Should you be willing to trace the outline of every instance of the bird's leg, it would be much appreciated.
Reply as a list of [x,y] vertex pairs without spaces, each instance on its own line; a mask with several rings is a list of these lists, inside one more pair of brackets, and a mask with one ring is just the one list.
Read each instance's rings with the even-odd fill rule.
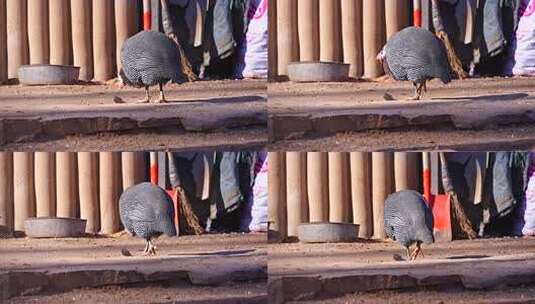
[[421,243],[419,242],[417,242],[416,247],[414,259],[416,259],[419,254],[421,254],[422,258],[424,258],[423,250],[421,248]]
[[157,103],[165,103],[168,101],[165,98],[163,90],[163,86],[160,82],[159,85],[160,96],[159,101],[158,99]]
[[420,100],[421,96],[421,92],[422,88],[421,83],[413,83],[413,84],[415,88],[415,95],[412,97],[408,99],[410,100]]
[[138,103],[149,103],[150,101],[149,87],[147,86],[145,86],[145,89],[146,95],[145,99],[139,100]]
[[149,239],[148,242],[148,250],[147,254],[150,255],[156,255],[156,246],[154,246],[151,239]]
[[411,261],[412,259],[412,254],[409,246],[407,246],[406,249],[407,256],[407,260]]
[[427,80],[424,80],[423,83],[423,90],[426,94],[427,92],[427,85],[426,87]]
[[145,238],[145,247],[143,253],[145,255],[147,255],[149,248],[149,240],[146,240]]

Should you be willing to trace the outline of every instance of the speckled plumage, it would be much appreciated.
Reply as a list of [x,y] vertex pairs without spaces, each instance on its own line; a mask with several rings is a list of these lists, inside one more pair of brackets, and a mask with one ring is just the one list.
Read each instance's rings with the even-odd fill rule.
[[417,83],[435,78],[439,78],[444,83],[450,83],[451,77],[446,50],[443,44],[437,37],[427,30],[416,27],[407,27],[394,35],[389,39],[385,47],[385,59],[382,64],[386,65],[385,72],[390,73],[393,78],[397,80],[408,80]]
[[433,216],[422,195],[416,191],[408,190],[404,190],[392,194],[388,196],[385,202],[384,219],[385,231],[388,237],[398,242],[403,246],[408,247],[416,243],[420,243],[429,244],[434,242],[433,231]]
[[121,77],[126,84],[138,87],[144,87],[153,86],[159,84],[164,84],[170,81],[177,83],[183,83],[185,78],[182,72],[179,49],[177,45],[170,39],[162,33],[154,31],[142,31],[131,37],[124,42],[121,53],[121,58],[122,68],[120,72]]
[[175,237],[176,233],[174,222],[174,205],[168,194],[161,187],[145,182],[130,187],[123,192],[119,200],[119,206],[120,218],[125,228],[134,235],[143,238],[148,241],[152,238],[164,234]]

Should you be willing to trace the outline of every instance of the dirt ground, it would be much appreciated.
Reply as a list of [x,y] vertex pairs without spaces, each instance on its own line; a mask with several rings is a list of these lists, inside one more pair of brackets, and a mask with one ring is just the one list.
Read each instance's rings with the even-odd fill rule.
[[[108,151],[129,150],[174,150],[223,148],[244,149],[265,145],[267,138],[264,114],[267,108],[266,95],[267,82],[259,80],[227,80],[225,81],[201,81],[179,85],[171,84],[165,87],[166,97],[169,102],[164,104],[141,104],[135,103],[144,96],[144,90],[111,83],[101,85],[91,84],[83,84],[67,86],[32,86],[12,85],[0,86],[0,141],[4,150],[72,150]],[[152,88],[153,99],[158,98],[157,88]],[[22,125],[11,130],[9,128],[17,123]],[[124,103],[115,103],[120,99]]]
[[490,130],[459,130],[454,128],[431,130],[390,130],[348,133],[341,133],[331,136],[279,141],[269,144],[269,149],[275,151],[339,151],[343,152],[352,151],[422,151],[437,150],[460,151],[532,150],[535,146],[535,126],[521,125],[502,127]]
[[3,146],[1,150],[10,151],[76,151],[166,151],[217,150],[221,151],[262,149],[267,142],[266,128],[250,128],[240,130],[224,131],[219,131],[211,133],[193,133],[176,130],[153,130],[147,129],[136,132],[101,133],[94,135],[75,135],[60,139],[55,139],[7,144]]
[[[405,250],[397,243],[389,241],[363,241],[351,243],[325,244],[303,244],[299,243],[279,244],[270,244],[268,265],[271,290],[276,290],[275,294],[296,301],[291,303],[474,303],[535,303],[535,281],[533,281],[533,253],[535,249],[535,238],[492,238],[490,239],[462,240],[445,243],[437,243],[423,247],[424,257],[419,257],[415,262],[406,262],[405,257]],[[277,280],[284,280],[284,285],[277,285]]]
[[[405,99],[413,94],[411,83],[388,80],[377,82],[364,81],[333,83],[269,83],[268,88],[269,104],[268,111],[271,118],[280,115],[294,115],[301,117],[335,114],[350,115],[356,111],[361,114],[371,112],[408,115],[413,108],[417,107],[419,115],[429,115],[433,116],[452,115],[462,124],[464,117],[474,117],[477,121],[480,112],[495,115],[509,111],[513,105],[519,109],[517,114],[524,113],[521,109],[533,103],[535,94],[535,77],[517,77],[513,78],[487,78],[458,81],[445,85],[436,80],[430,83],[422,101],[406,101]],[[358,150],[426,150],[435,149],[458,150],[494,150],[530,149],[535,141],[535,129],[531,123],[486,126],[482,129],[460,129],[455,126],[430,124],[426,126],[356,132],[342,132],[326,135],[307,134],[300,137],[270,143],[270,149],[277,150],[353,151]],[[385,92],[400,100],[384,100]]]
[[[140,256],[144,246],[144,240],[123,234],[113,237],[96,237],[49,239],[16,238],[0,239],[0,271],[29,268],[44,265],[48,267],[68,262],[81,262],[89,264],[93,261],[114,260],[127,260],[133,258],[122,256],[121,251],[124,247],[135,256]],[[171,238],[163,236],[153,241],[158,249],[158,255],[163,257],[184,255],[189,256],[207,256],[228,251],[247,251],[254,250],[265,251],[267,246],[266,235],[254,233],[250,234],[220,234],[196,236],[181,236],[177,238]],[[151,259],[157,259],[157,257],[145,257]]]
[[393,290],[369,293],[357,293],[335,298],[303,301],[293,301],[287,303],[305,303],[318,304],[322,303],[345,304],[368,304],[397,303],[418,304],[422,303],[437,304],[459,303],[462,304],[505,304],[520,303],[518,304],[535,303],[535,286],[520,286],[522,287],[505,288],[494,290],[467,290],[459,288],[437,289],[413,290],[395,291]]
[[[21,85],[8,85],[0,86],[0,117],[10,115],[23,114],[27,112],[34,114],[47,113],[77,109],[82,106],[115,105],[114,97],[119,97],[125,102],[125,106],[132,104],[145,97],[144,89],[140,89],[127,86],[123,86],[116,82],[105,84],[83,83],[76,85],[25,86]],[[239,97],[244,96],[266,96],[267,82],[260,80],[224,80],[220,81],[203,81],[180,84],[169,84],[164,87],[164,92],[169,102],[183,102],[210,99]],[[157,87],[151,87],[151,95],[155,101],[159,95]],[[150,110],[150,104],[144,104]]]
[[[397,243],[392,241],[383,241],[363,240],[352,243],[318,244],[289,243],[285,244],[270,244],[268,251],[269,258],[268,265],[270,275],[308,274],[317,273],[318,269],[341,270],[378,265],[382,263],[391,263],[396,261],[394,256],[399,255],[405,259],[405,249]],[[425,257],[417,259],[416,262],[430,262],[441,259],[458,260],[469,258],[480,258],[530,253],[535,251],[535,238],[499,238],[468,240],[461,240],[444,243],[437,243],[422,247]]]
[[41,303],[81,303],[85,304],[116,303],[120,304],[135,303],[143,304],[147,303],[173,303],[214,304],[219,303],[226,304],[267,303],[266,282],[252,282],[222,286],[214,286],[206,287],[181,284],[170,285],[164,284],[121,286],[111,286],[103,288],[89,289],[79,289],[64,293],[54,294],[39,296],[24,296],[13,298],[7,301],[6,304]]
[[[428,83],[428,92],[424,94],[421,101],[406,101],[407,98],[413,96],[414,89],[411,83],[395,81],[389,78],[384,78],[380,81],[362,81],[327,83],[297,83],[293,82],[269,83],[267,91],[270,99],[269,111],[273,114],[307,112],[324,108],[333,109],[345,109],[351,107],[374,107],[390,104],[406,104],[410,105],[462,99],[473,99],[473,97],[489,97],[489,99],[503,99],[505,94],[510,98],[509,94],[520,93],[535,93],[535,77],[513,77],[509,78],[495,77],[493,78],[478,78],[453,81],[449,84],[445,85],[438,80],[433,80]],[[384,98],[386,92],[398,100],[389,101]]]

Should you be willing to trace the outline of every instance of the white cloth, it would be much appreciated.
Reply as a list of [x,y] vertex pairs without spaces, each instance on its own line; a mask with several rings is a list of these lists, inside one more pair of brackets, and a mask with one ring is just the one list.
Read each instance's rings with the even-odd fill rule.
[[518,75],[535,76],[535,0],[522,0],[521,5],[519,22],[518,27],[512,42],[509,54],[509,58],[506,67],[506,74],[513,75]]
[[530,157],[530,162],[528,170],[528,176],[529,180],[525,195],[525,201],[524,222],[524,226],[522,230],[522,234],[525,235],[535,236],[535,154],[531,152]]
[[268,227],[268,169],[268,160],[266,156],[261,168],[256,177],[253,188],[253,204],[251,212],[252,220],[249,226],[250,231],[262,232],[266,232]]
[[248,18],[250,20],[243,47],[238,51],[240,56],[244,60],[237,66],[238,74],[240,74],[246,78],[267,78],[268,72],[268,0],[252,0]]

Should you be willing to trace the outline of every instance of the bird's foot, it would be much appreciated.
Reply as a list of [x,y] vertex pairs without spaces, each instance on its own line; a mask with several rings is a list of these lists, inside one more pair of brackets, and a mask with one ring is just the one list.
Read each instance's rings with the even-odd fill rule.
[[155,103],[165,103],[169,102],[163,97],[161,97],[157,100],[153,102]]
[[419,101],[421,98],[421,96],[419,95],[415,95],[415,96],[408,98],[408,100],[415,101]]
[[139,100],[135,103],[143,104],[141,103],[150,103],[150,99],[146,98],[144,99]]
[[156,246],[153,245],[152,242],[148,242],[144,252],[143,255],[145,256],[149,256],[156,255]]

